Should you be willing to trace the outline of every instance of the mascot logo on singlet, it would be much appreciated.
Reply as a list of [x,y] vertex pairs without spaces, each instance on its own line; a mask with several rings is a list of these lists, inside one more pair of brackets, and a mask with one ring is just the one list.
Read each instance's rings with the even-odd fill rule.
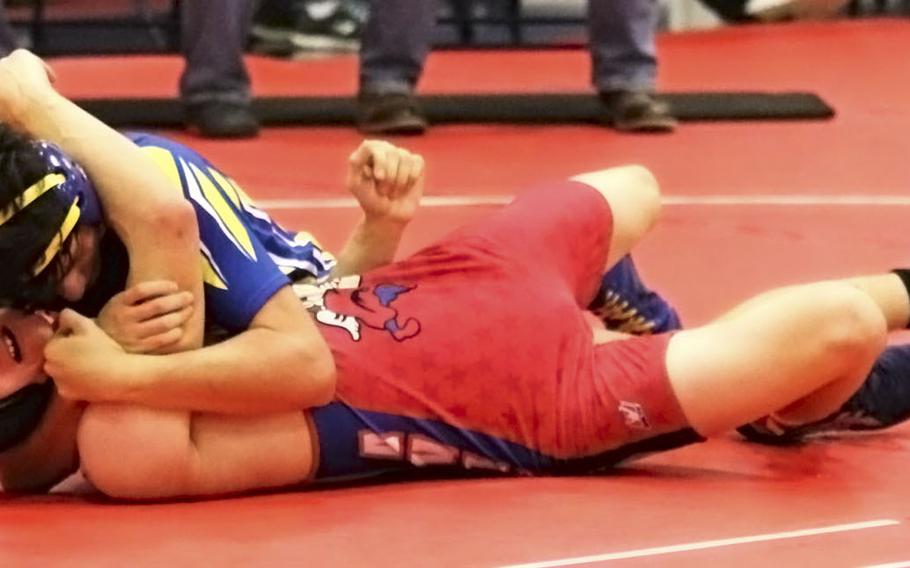
[[319,323],[346,330],[354,341],[360,341],[363,327],[386,332],[394,339],[400,342],[416,336],[421,330],[420,322],[413,318],[402,318],[394,304],[397,298],[415,288],[396,284],[382,284],[363,286],[361,276],[348,276],[319,285],[297,284],[292,287],[297,295]]

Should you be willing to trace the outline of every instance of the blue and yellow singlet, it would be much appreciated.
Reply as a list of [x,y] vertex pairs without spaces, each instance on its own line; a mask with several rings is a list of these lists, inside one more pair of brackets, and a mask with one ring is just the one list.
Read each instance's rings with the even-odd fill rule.
[[327,275],[336,262],[331,254],[323,250],[312,236],[307,232],[292,233],[281,227],[253,203],[236,182],[190,148],[162,137],[143,133],[128,133],[128,137],[148,154],[174,184],[180,187],[185,197],[194,207],[199,225],[207,320],[233,332],[246,329],[254,316],[273,294],[288,283],[308,277],[320,279]]

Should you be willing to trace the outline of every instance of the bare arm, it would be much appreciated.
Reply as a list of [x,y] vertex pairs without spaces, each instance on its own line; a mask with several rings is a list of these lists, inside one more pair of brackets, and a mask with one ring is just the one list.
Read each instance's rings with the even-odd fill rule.
[[180,187],[176,188],[145,154],[127,138],[105,125],[56,92],[50,84],[46,69],[40,59],[20,49],[0,62],[0,118],[33,137],[53,142],[61,147],[83,166],[96,187],[107,223],[125,244],[130,258],[129,284],[155,279],[169,279],[194,296],[194,313],[183,325],[180,340],[168,349],[176,351],[202,345],[204,307],[197,224],[192,206],[184,200]]
[[422,157],[382,141],[366,141],[350,156],[348,164],[347,186],[360,204],[364,214],[337,258],[338,262],[331,275],[337,277],[353,274],[359,274],[389,263],[393,260],[405,228],[416,212],[424,187],[424,161]]
[[[127,355],[91,322],[72,314],[62,318],[63,332],[48,345],[46,370],[55,377],[62,396],[94,402],[124,402],[171,409],[238,414],[284,411],[326,404],[334,394],[335,369],[331,354],[310,316],[290,290],[286,288],[274,296],[251,322],[250,329],[223,343],[200,350],[166,357]],[[349,185],[362,204],[365,217],[346,251],[347,262],[341,262],[341,271],[360,271],[391,260],[402,231],[418,206],[423,184],[423,159],[384,143],[367,142],[351,156]],[[136,306],[135,298],[124,303]],[[159,333],[165,330],[156,330],[139,335]]]
[[84,474],[99,490],[113,497],[128,499],[152,499],[207,496],[286,486],[307,481],[316,467],[313,443],[305,414],[300,412],[244,417],[165,411],[127,405],[100,404],[89,407],[80,426],[78,439]]
[[341,251],[337,256],[337,263],[331,273],[332,277],[339,277],[354,274],[361,274],[372,269],[388,264],[393,261],[405,228],[403,224],[387,223],[371,221],[364,217],[355,227]]
[[62,396],[79,400],[134,403],[159,408],[235,414],[246,414],[298,410],[327,403],[334,396],[335,370],[332,354],[311,317],[288,286],[275,294],[256,315],[247,331],[223,342],[200,349],[166,355],[128,354],[90,320],[68,310],[61,314],[58,335],[47,345],[45,370],[55,381]]

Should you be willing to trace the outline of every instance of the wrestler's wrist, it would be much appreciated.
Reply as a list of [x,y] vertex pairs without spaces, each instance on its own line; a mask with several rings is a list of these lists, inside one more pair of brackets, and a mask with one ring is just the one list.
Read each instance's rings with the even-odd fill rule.
[[150,356],[136,355],[122,352],[112,355],[109,362],[111,370],[116,368],[106,386],[106,394],[104,398],[106,402],[135,403],[142,403],[145,392],[151,388],[152,380],[150,374],[146,372],[148,363],[141,360]]
[[381,256],[387,256],[387,261],[391,261],[397,248],[403,237],[407,222],[402,222],[391,219],[386,219],[371,221],[364,219],[363,232],[364,241],[369,248]]
[[0,95],[0,121],[10,125],[18,130],[22,130],[23,117],[26,113],[28,101],[21,85],[16,81],[15,77],[11,77],[8,73],[3,73],[0,77],[0,81],[7,82],[7,86],[2,91],[2,95]]
[[400,235],[406,228],[410,220],[383,214],[375,214],[365,213],[363,225],[365,229],[372,233],[388,235]]
[[14,103],[15,107],[10,109],[11,114],[10,123],[19,130],[34,135],[36,126],[53,117],[56,110],[65,99],[51,87],[22,90],[19,99]]

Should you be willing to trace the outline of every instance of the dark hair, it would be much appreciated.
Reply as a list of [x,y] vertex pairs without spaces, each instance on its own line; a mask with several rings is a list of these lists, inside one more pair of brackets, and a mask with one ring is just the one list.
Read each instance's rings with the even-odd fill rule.
[[0,453],[20,444],[26,440],[38,429],[47,410],[54,391],[53,383],[49,379],[43,383],[37,384],[31,384],[0,400]]
[[16,211],[18,199],[24,190],[40,180],[51,171],[51,167],[40,155],[33,139],[16,132],[4,125],[0,125],[0,212],[6,213],[13,212],[14,216],[0,227],[0,306],[13,306],[22,308],[39,307],[56,307],[58,283],[62,277],[62,267],[67,263],[65,257],[68,246],[63,247],[57,259],[36,277],[32,272],[48,245],[58,232],[71,204],[57,192],[49,191],[22,210]]

